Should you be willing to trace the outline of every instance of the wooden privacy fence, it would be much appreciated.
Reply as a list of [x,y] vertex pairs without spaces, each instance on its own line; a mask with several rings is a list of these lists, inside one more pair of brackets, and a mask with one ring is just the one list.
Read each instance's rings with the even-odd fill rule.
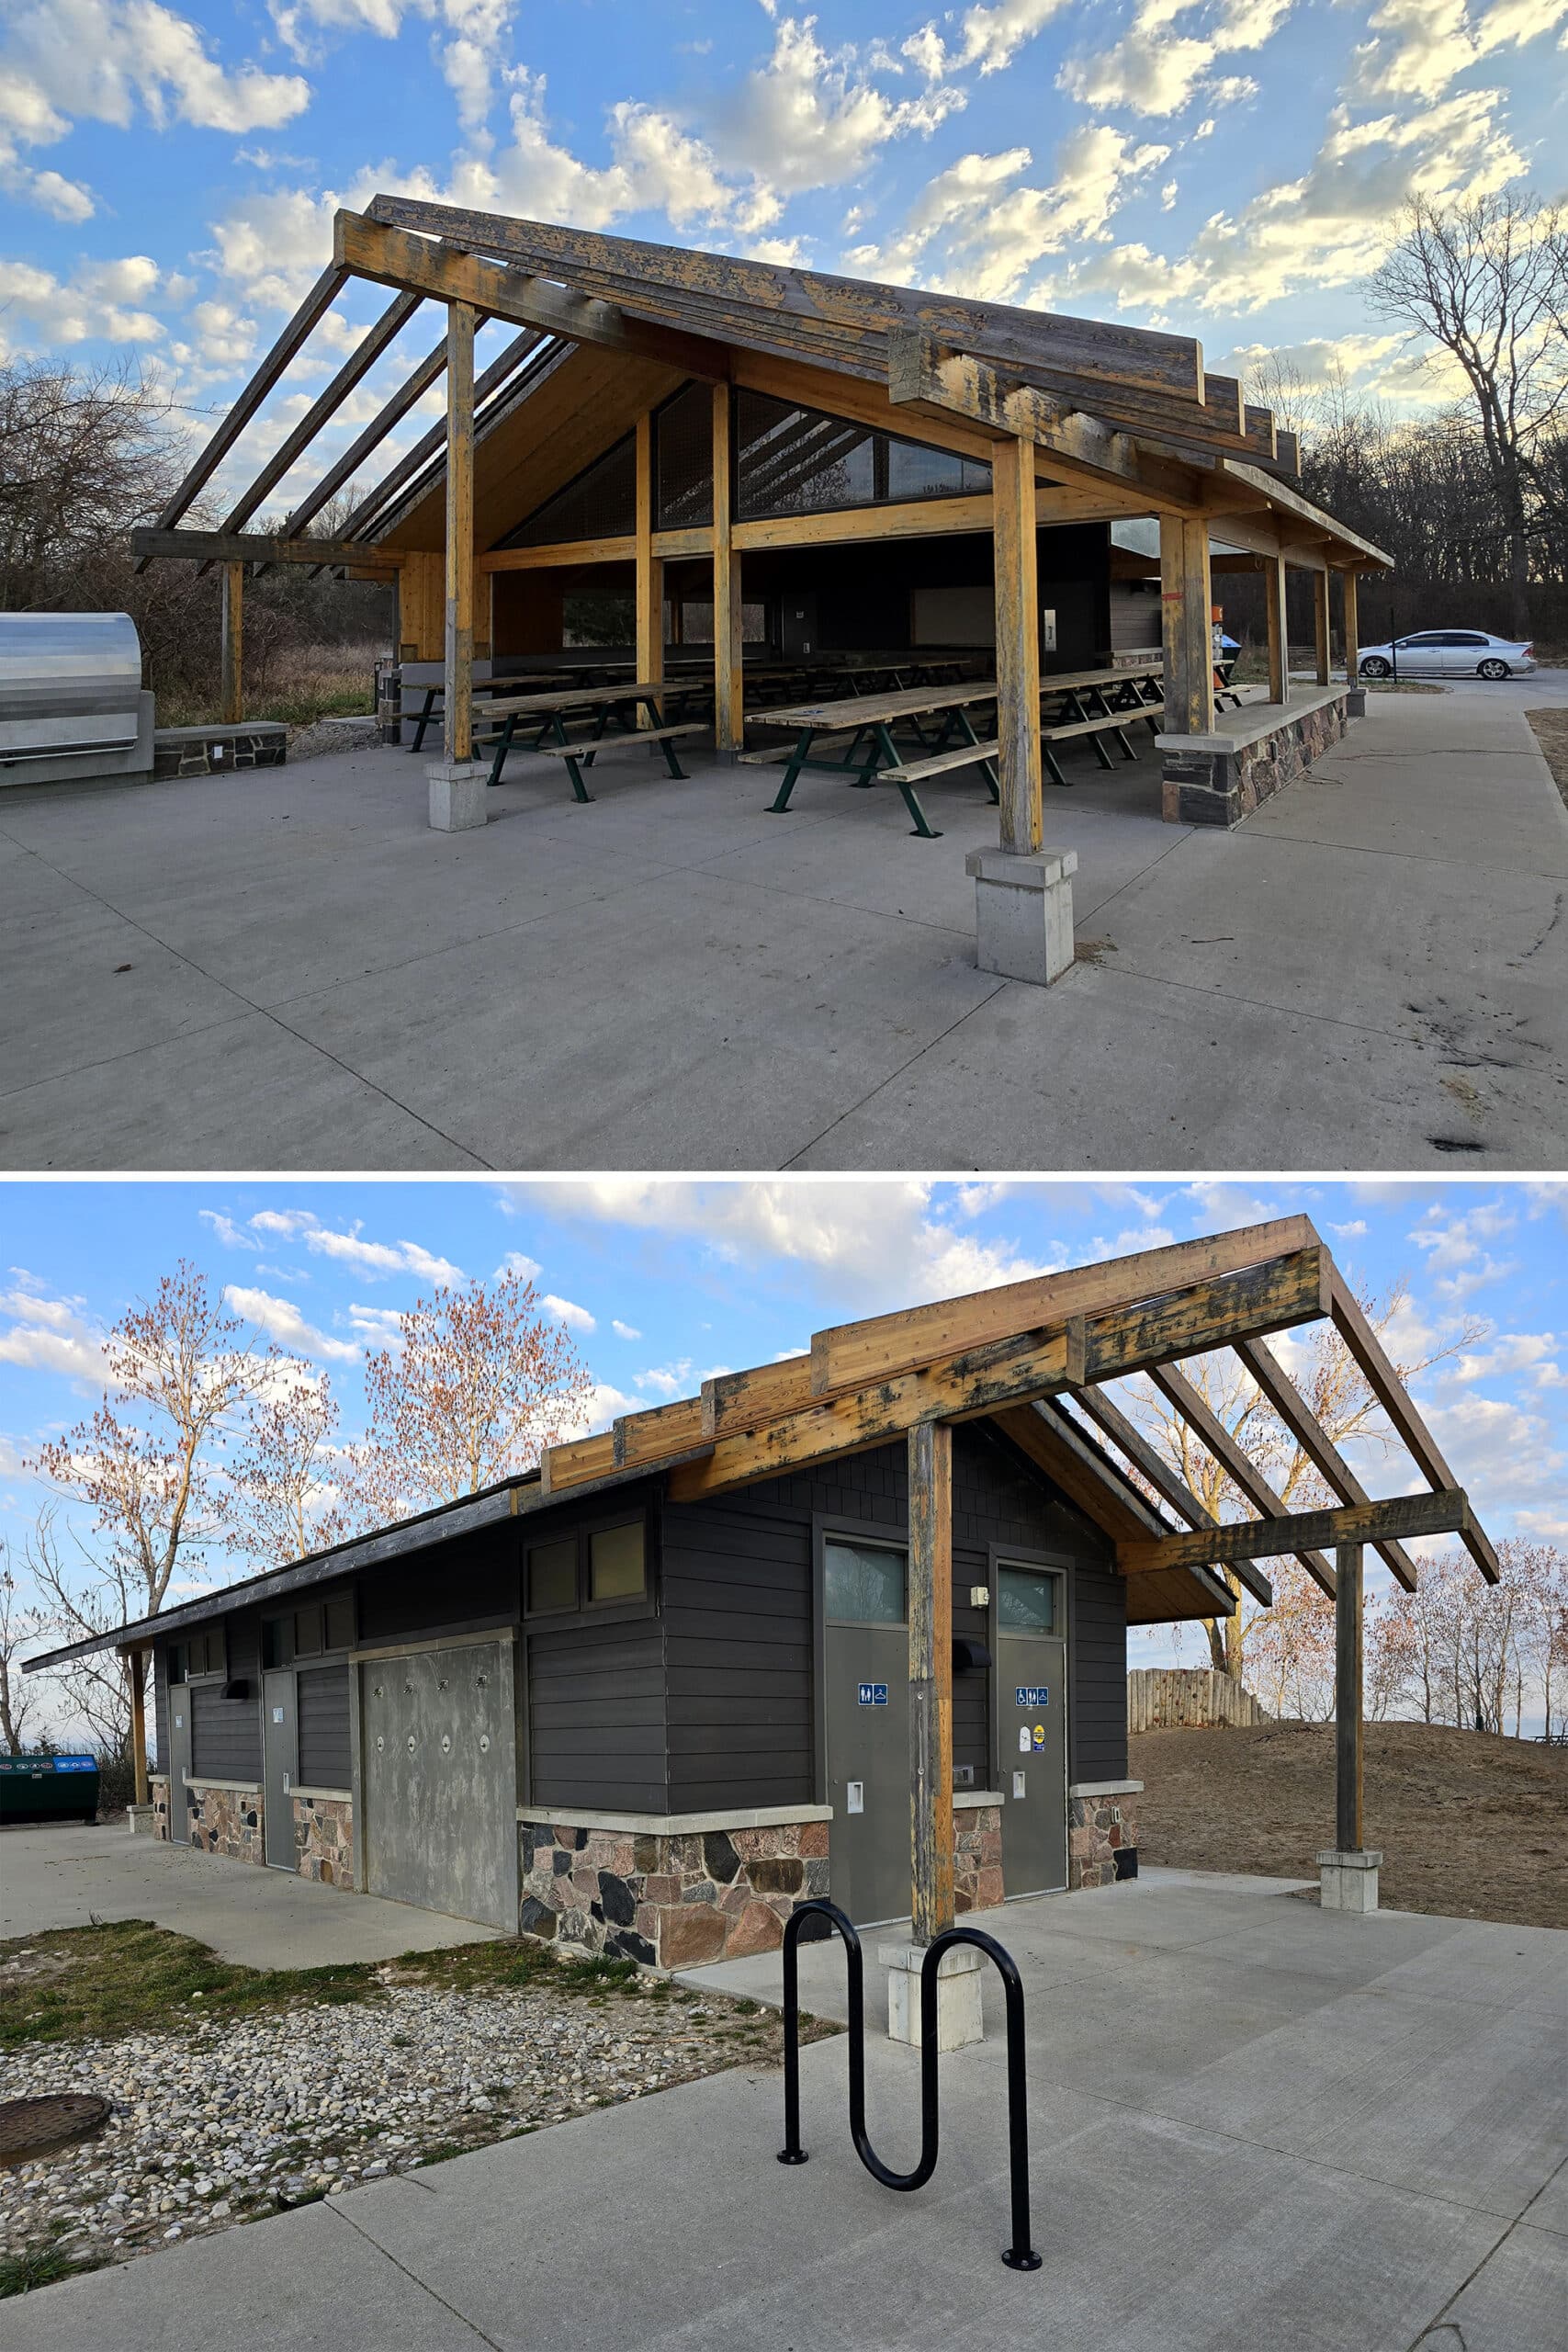
[[1256,1697],[1230,1678],[1213,1669],[1132,1669],[1127,1675],[1127,1722],[1129,1733],[1172,1727],[1201,1727],[1220,1724],[1247,1725],[1273,1720]]

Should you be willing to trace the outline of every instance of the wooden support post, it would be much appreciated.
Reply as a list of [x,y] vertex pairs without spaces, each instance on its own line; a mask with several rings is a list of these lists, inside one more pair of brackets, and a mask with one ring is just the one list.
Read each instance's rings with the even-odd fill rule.
[[224,724],[239,724],[243,718],[243,603],[245,565],[242,561],[232,561],[223,565],[222,590],[220,718]]
[[716,748],[723,753],[738,751],[743,744],[743,661],[740,559],[733,544],[733,472],[730,385],[719,381],[712,386],[714,636]]
[[[637,679],[650,682],[663,678],[664,634],[664,563],[653,554],[655,503],[653,421],[650,413],[638,417],[636,431],[636,486]],[[716,646],[717,600],[716,595]]]
[[145,1715],[145,1674],[147,1653],[132,1649],[124,1656],[130,1690],[131,1740],[134,1783],[134,1802],[140,1806],[149,1803]]
[[1265,578],[1269,703],[1283,706],[1288,700],[1288,621],[1286,594],[1286,568],[1283,560],[1276,555],[1262,558]]
[[1337,1846],[1340,1853],[1359,1852],[1363,1848],[1362,1698],[1363,1654],[1362,1546],[1348,1544],[1337,1548],[1336,1661]]
[[448,307],[447,350],[447,459],[446,529],[446,611],[444,653],[444,752],[447,764],[466,764],[472,756],[473,567],[474,349],[475,312],[467,302],[452,302]]
[[1315,678],[1318,686],[1326,686],[1330,680],[1329,581],[1327,571],[1324,570],[1313,573],[1314,613]]
[[997,443],[993,463],[993,523],[996,623],[1000,847],[1007,854],[1036,855],[1043,844],[1040,726],[1040,616],[1037,561],[1037,525],[1033,442],[1017,438]]
[[1341,574],[1343,595],[1343,633],[1348,686],[1354,687],[1359,684],[1359,641],[1358,576],[1353,571],[1347,570]]
[[1214,731],[1214,670],[1212,610],[1213,592],[1207,521],[1163,513],[1159,517],[1164,683],[1164,732],[1203,736]]
[[949,1424],[927,1421],[914,1425],[908,1434],[909,1713],[911,1796],[912,1936],[916,1944],[928,1944],[954,1924],[952,1738],[952,1430]]

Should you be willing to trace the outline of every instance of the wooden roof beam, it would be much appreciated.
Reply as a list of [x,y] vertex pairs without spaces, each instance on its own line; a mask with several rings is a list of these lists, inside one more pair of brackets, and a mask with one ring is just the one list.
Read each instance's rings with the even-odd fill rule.
[[402,552],[357,540],[289,538],[276,535],[220,532],[137,526],[130,536],[139,569],[154,560],[170,559],[223,562],[298,562],[327,566],[347,564],[392,571],[403,563]]
[[674,366],[703,380],[727,380],[729,367],[724,345],[714,340],[633,319],[612,304],[582,296],[513,268],[450,249],[344,209],[334,217],[334,261],[352,274],[446,300],[468,303],[478,311],[571,340],[604,345]]
[[[157,529],[170,530],[190,506],[348,280],[349,269],[335,261],[317,280],[223,420],[157,519]],[[135,567],[141,571],[149,559],[141,559]]]
[[[1331,1279],[1330,1314],[1341,1337],[1417,1468],[1434,1490],[1454,1490],[1455,1483],[1450,1470],[1352,1293],[1336,1269]],[[1487,1581],[1495,1585],[1501,1573],[1495,1550],[1482,1529],[1474,1521],[1455,1531]]]
[[993,1423],[1080,1509],[1116,1543],[1159,1540],[1171,1532],[1168,1525],[1107,1457],[1046,1399],[1037,1399],[994,1413]]
[[1416,1537],[1465,1531],[1474,1524],[1464,1490],[1454,1489],[1417,1494],[1331,1510],[1223,1524],[1218,1528],[1118,1545],[1118,1566],[1129,1576],[1208,1564],[1213,1558],[1228,1561],[1280,1556],[1282,1551],[1310,1552],[1319,1546],[1337,1547],[1379,1542],[1383,1537]]
[[[1149,1367],[1151,1379],[1208,1449],[1238,1489],[1267,1519],[1289,1516],[1283,1499],[1214,1415],[1201,1394],[1174,1366],[1168,1364]],[[1295,1551],[1295,1557],[1330,1598],[1337,1592],[1336,1571],[1318,1548]]]
[[[1072,1401],[1088,1415],[1155,1489],[1193,1529],[1215,1527],[1219,1524],[1166,1460],[1100,1388],[1089,1387],[1071,1391]],[[1248,1562],[1236,1562],[1236,1576],[1263,1607],[1272,1606],[1273,1591],[1269,1580]]]
[[[1237,1340],[1234,1351],[1274,1412],[1339,1499],[1346,1504],[1366,1504],[1371,1498],[1267,1345],[1258,1339]],[[1377,1550],[1398,1581],[1409,1591],[1416,1590],[1416,1566],[1394,1537],[1376,1541]]]

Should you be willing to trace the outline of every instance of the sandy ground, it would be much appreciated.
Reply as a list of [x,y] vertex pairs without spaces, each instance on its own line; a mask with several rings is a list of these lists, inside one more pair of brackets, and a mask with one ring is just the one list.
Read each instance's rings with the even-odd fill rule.
[[[1366,1726],[1365,1806],[1367,1844],[1383,1850],[1381,1897],[1389,1908],[1568,1928],[1568,1750],[1424,1724],[1401,1723]],[[1144,1781],[1139,1851],[1149,1865],[1314,1877],[1316,1853],[1334,1842],[1334,1726],[1282,1723],[1252,1726],[1149,1732],[1130,1740],[1130,1772]]]

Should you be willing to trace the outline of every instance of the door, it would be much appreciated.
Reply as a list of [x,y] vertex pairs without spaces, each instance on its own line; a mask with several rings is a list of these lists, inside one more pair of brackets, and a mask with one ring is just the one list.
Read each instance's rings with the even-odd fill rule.
[[1495,650],[1488,638],[1475,632],[1453,632],[1449,635],[1449,650],[1445,664],[1446,673],[1451,675],[1473,675],[1477,673],[1480,662]]
[[817,600],[814,594],[803,594],[786,590],[781,600],[781,652],[785,659],[810,659],[818,650]]
[[833,1899],[858,1927],[906,1917],[910,1900],[908,1677],[906,1555],[902,1549],[830,1536],[824,1544],[824,1660],[828,1802],[833,1806],[831,1881]]
[[298,1745],[295,1679],[291,1671],[270,1671],[264,1676],[264,1824],[265,1859],[269,1867],[291,1871],[298,1869],[298,1849],[294,1834],[292,1790],[298,1776]]
[[1401,674],[1412,676],[1442,674],[1446,667],[1447,656],[1443,632],[1426,632],[1400,640],[1397,649],[1397,664]]
[[518,1909],[516,1760],[512,1640],[509,1635],[360,1662],[367,1891],[515,1933]]
[[1004,1893],[1008,1898],[1063,1889],[1067,1883],[1067,1808],[1064,1577],[1058,1572],[1001,1562],[997,1567],[998,1659],[1001,1763]]
[[168,1713],[170,1731],[170,1750],[167,1765],[169,1782],[169,1834],[172,1842],[190,1842],[190,1811],[186,1781],[191,1768],[191,1742],[189,1685],[182,1681],[170,1683],[168,1690]]

